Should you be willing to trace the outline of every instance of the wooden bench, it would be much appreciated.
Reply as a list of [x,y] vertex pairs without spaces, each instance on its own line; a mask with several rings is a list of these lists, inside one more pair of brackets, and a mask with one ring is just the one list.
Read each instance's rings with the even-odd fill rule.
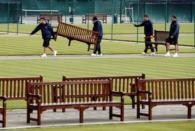
[[[195,78],[187,78],[183,79],[162,79],[142,80],[137,80],[137,84],[138,90],[137,92],[139,97],[138,96],[137,113],[137,118],[140,118],[140,116],[147,116],[149,120],[152,120],[152,111],[153,107],[160,105],[182,105],[186,106],[188,110],[187,117],[187,118],[191,118],[191,109],[195,104]],[[147,105],[148,107],[148,113],[142,113],[140,109],[140,104]]]
[[11,100],[26,100],[26,86],[27,82],[42,82],[43,79],[42,76],[38,76],[40,77],[27,77],[11,78],[0,78],[0,100],[2,100],[3,104],[2,103],[3,107],[1,109],[0,107],[0,112],[2,115],[3,120],[1,121],[0,121],[3,125],[4,128],[6,125],[6,101]]
[[[159,31],[155,30],[154,33],[154,42],[152,42],[150,43],[155,45],[155,49],[157,53],[158,51],[158,45],[166,45],[166,40],[169,36],[169,32],[167,31]],[[176,50],[176,45],[174,49],[169,49],[172,50]]]
[[2,107],[0,107],[0,111],[1,117],[0,123],[2,123],[2,127],[6,127],[6,102],[4,101],[6,101],[5,97],[0,96],[0,101],[2,101]]
[[43,77],[41,76],[37,77],[25,77],[9,78],[0,78],[0,97],[5,97],[7,102],[7,100],[25,100],[26,98],[26,86],[27,82],[41,82],[43,81]]
[[59,23],[57,30],[57,35],[64,37],[66,37],[69,41],[69,45],[68,43],[69,47],[71,45],[71,41],[74,40],[75,40],[86,43],[88,46],[88,52],[90,49],[90,45],[93,44],[95,45],[97,43],[98,37],[98,32],[96,32],[86,29],[72,25],[64,23]]
[[[78,110],[80,114],[80,123],[83,123],[84,111],[85,110],[91,107],[91,108],[98,107],[109,107],[109,119],[112,119],[112,117],[120,117],[121,122],[122,121],[124,120],[124,101],[123,96],[121,93],[113,92],[111,90],[111,84],[112,84],[109,80],[105,80],[103,81],[90,81],[84,82],[86,81],[80,82],[60,82],[38,83],[29,83],[28,85],[27,106],[27,123],[30,123],[30,121],[36,121],[39,126],[41,123],[41,115],[44,111],[48,110],[63,109],[72,108]],[[121,100],[119,102],[113,101],[113,96],[119,96]],[[113,111],[113,107],[114,107],[118,108],[120,113],[118,114],[114,114]],[[32,114],[33,110],[36,110],[37,116],[36,118],[31,117],[31,112]]]
[[84,15],[82,19],[82,23],[85,24],[88,22],[86,21],[91,21],[95,15],[98,19],[99,21],[100,19],[103,23],[107,23],[107,15],[102,13],[97,13],[95,14],[88,14]]
[[145,74],[143,74],[139,76],[114,76],[98,77],[82,77],[72,78],[68,78],[65,76],[63,76],[62,80],[65,81],[86,81],[103,80],[107,80],[111,79],[112,81],[112,91],[116,92],[120,92],[123,93],[124,96],[129,96],[132,101],[132,108],[135,108],[136,100],[137,99],[135,99],[137,95],[136,90],[135,83],[136,79],[145,79]]
[[56,21],[57,23],[61,23],[62,21],[62,15],[58,13],[44,13],[40,14],[37,18],[37,23],[38,23],[40,18],[46,18],[44,19],[48,20],[48,22],[52,21]]

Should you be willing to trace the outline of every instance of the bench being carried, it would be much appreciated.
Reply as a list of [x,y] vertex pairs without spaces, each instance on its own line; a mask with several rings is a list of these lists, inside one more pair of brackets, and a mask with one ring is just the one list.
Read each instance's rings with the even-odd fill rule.
[[[72,108],[78,110],[80,114],[80,123],[83,123],[84,111],[89,108],[100,107],[109,107],[109,118],[112,119],[112,117],[120,117],[121,122],[122,121],[124,120],[124,101],[123,97],[121,93],[112,92],[111,89],[111,83],[108,79],[104,81],[100,81],[74,82],[61,82],[39,83],[29,83],[28,85],[27,106],[27,123],[30,123],[30,121],[36,121],[39,126],[41,123],[41,114],[45,111],[51,109],[49,110],[63,109]],[[114,106],[120,110],[118,114],[113,114],[113,110]],[[36,118],[31,117],[31,112],[32,114],[33,110],[36,110],[37,116]],[[113,96],[119,96],[121,100],[117,102],[113,100]]]
[[26,86],[27,82],[42,82],[43,79],[42,76],[38,76],[40,77],[26,77],[10,78],[0,78],[0,99],[3,103],[3,107],[1,109],[0,107],[0,112],[2,115],[3,120],[1,121],[0,122],[2,122],[4,128],[6,125],[6,101],[11,100],[26,100]]
[[[191,118],[191,109],[195,104],[195,78],[186,78],[184,79],[162,79],[142,80],[137,80],[137,84],[138,90],[137,92],[139,97],[138,96],[137,113],[137,118],[140,118],[140,116],[147,116],[150,121],[152,118],[152,111],[153,107],[160,105],[182,105],[186,106],[188,110],[187,117],[187,118]],[[140,108],[140,104],[147,105],[148,107],[148,113],[141,113]]]
[[99,21],[100,19],[103,23],[107,23],[107,15],[102,13],[97,13],[95,14],[88,14],[84,15],[82,19],[82,23],[86,24],[88,22],[86,21],[91,21],[95,15],[98,19]]
[[90,50],[90,46],[92,43],[95,47],[96,42],[97,44],[98,36],[98,32],[96,32],[86,29],[72,25],[64,23],[59,23],[58,27],[57,28],[57,35],[64,37],[66,37],[69,41],[69,45],[68,43],[69,47],[71,45],[71,41],[74,40],[75,40],[86,43],[88,46],[88,51]]
[[137,96],[135,83],[136,79],[145,79],[145,74],[141,74],[143,75],[131,76],[114,76],[98,77],[81,77],[73,78],[69,78],[65,76],[63,76],[62,80],[65,81],[86,81],[103,80],[110,80],[108,79],[112,80],[112,91],[116,92],[120,92],[125,96],[127,96],[131,98],[132,102],[132,108],[135,108],[136,100],[136,96]]
[[[155,49],[157,53],[158,50],[158,45],[166,45],[166,40],[169,36],[169,32],[167,31],[159,31],[155,30],[154,33],[154,42],[152,42],[150,43],[155,45]],[[176,50],[176,45],[174,49],[169,49],[172,50]]]

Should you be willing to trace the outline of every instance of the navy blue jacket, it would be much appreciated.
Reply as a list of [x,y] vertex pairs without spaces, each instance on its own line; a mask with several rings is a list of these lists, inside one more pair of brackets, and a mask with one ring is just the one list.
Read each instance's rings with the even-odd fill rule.
[[45,41],[47,39],[51,39],[53,37],[54,39],[54,33],[52,28],[48,23],[44,24],[40,23],[31,33],[32,36],[34,34],[40,30],[41,30],[42,34],[42,37]]
[[172,36],[177,39],[178,39],[179,35],[179,25],[177,21],[173,21],[170,26],[170,30],[169,34],[170,38]]
[[139,27],[144,26],[144,32],[145,36],[149,36],[153,35],[153,25],[151,21],[149,19],[148,21],[143,21],[141,24],[137,25],[134,26]]
[[99,33],[99,37],[102,37],[103,35],[103,30],[101,22],[98,20],[95,22],[94,23],[93,31],[95,31]]

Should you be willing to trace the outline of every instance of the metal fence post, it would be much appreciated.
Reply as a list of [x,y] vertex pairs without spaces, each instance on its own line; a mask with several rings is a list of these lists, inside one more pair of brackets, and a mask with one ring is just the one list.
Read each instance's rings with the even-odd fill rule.
[[195,2],[192,2],[192,8],[193,6],[192,11],[193,9],[192,13],[193,17],[194,29],[194,49],[195,47],[195,11],[194,6],[195,8]]
[[[138,15],[137,13],[137,25],[139,21],[139,11],[140,13],[139,8],[139,4],[140,4],[139,0],[137,2],[138,6],[136,7],[138,8],[137,11]],[[138,44],[139,36],[139,28],[137,26],[137,42]]]

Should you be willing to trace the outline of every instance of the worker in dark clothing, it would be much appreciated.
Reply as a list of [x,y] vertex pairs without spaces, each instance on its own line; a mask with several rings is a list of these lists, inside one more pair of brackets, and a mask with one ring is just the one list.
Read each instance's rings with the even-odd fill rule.
[[138,27],[144,26],[145,41],[145,48],[143,53],[141,53],[145,55],[146,54],[148,49],[151,49],[151,53],[152,51],[151,55],[155,55],[154,49],[151,43],[151,39],[153,35],[153,25],[151,21],[149,20],[149,16],[148,15],[144,15],[144,20],[141,24],[135,25],[133,26]]
[[165,56],[170,56],[170,54],[169,49],[170,51],[170,45],[175,45],[175,55],[174,53],[173,57],[178,57],[178,45],[179,31],[179,24],[178,24],[176,16],[172,16],[171,18],[172,22],[170,26],[169,36],[166,40],[166,46],[167,54],[166,52]]
[[94,16],[93,19],[93,25],[94,23],[93,31],[100,33],[99,34],[98,38],[97,43],[95,46],[95,48],[93,54],[90,55],[93,56],[102,56],[101,47],[100,43],[101,43],[103,36],[103,30],[101,22],[100,22],[96,16]]
[[47,57],[46,53],[46,49],[48,48],[52,51],[54,56],[58,55],[57,54],[57,51],[53,50],[51,46],[50,47],[50,42],[51,38],[54,38],[55,40],[55,33],[54,33],[52,28],[47,22],[45,18],[40,18],[40,24],[29,34],[32,35],[34,34],[40,30],[41,30],[42,34],[43,44],[43,55],[40,56],[43,57]]

